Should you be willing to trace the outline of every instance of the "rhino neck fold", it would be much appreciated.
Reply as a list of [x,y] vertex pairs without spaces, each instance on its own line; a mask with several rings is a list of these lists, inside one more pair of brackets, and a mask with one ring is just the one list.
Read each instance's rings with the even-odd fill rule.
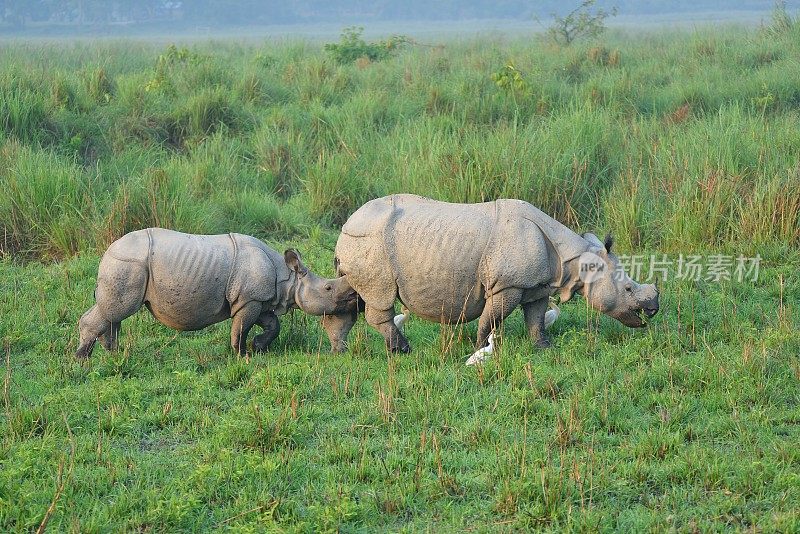
[[498,200],[497,203],[502,203],[506,205],[517,207],[521,216],[536,225],[542,233],[548,244],[559,260],[555,264],[553,287],[561,288],[569,281],[570,273],[569,265],[572,260],[578,257],[589,249],[590,245],[584,238],[558,221],[527,202],[516,200]]
[[560,291],[560,300],[564,302],[570,299],[576,291],[583,291],[583,284],[578,274],[579,262],[580,255],[589,250],[589,243],[579,235],[554,220],[550,223],[546,218],[529,219],[538,226],[544,237],[551,256],[552,281],[551,286],[554,291]]
[[560,301],[565,302],[571,299],[577,291],[584,295],[584,285],[578,273],[580,259],[577,257],[564,262],[559,262],[561,267],[561,273],[554,284],[554,288],[559,292]]
[[276,283],[276,292],[277,302],[275,310],[276,315],[281,315],[285,313],[289,310],[299,308],[295,298],[295,294],[298,286],[297,279],[297,275],[294,271],[290,271],[287,279]]

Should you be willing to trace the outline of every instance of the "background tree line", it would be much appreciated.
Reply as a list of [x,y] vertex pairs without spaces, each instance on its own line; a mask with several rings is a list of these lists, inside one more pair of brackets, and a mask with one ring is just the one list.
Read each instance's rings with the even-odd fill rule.
[[[0,0],[0,25],[7,27],[23,27],[30,24],[124,24],[177,21],[200,24],[266,24],[304,22],[380,20],[404,19],[413,20],[472,19],[479,18],[516,18],[545,17],[553,13],[563,14],[576,6],[578,2],[564,2],[559,0],[356,0],[67,0]],[[723,0],[600,0],[597,7],[609,9],[616,6],[620,13],[628,15],[696,11],[731,10],[768,10],[774,5],[773,0],[745,0],[734,3]],[[800,1],[788,2],[790,8],[796,8]]]

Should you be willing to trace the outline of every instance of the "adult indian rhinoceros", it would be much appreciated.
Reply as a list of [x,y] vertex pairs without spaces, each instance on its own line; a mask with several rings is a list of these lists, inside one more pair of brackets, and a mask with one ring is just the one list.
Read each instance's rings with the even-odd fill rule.
[[[544,333],[544,319],[550,296],[557,293],[564,302],[577,292],[584,296],[592,307],[631,327],[640,327],[659,310],[658,289],[653,285],[640,285],[625,275],[611,251],[612,241],[608,237],[604,245],[594,234],[578,235],[527,202],[516,200],[500,200],[477,204],[458,204],[441,202],[409,194],[399,194],[372,200],[357,210],[344,225],[335,248],[337,275],[344,275],[363,300],[366,321],[382,334],[390,350],[407,352],[411,347],[393,322],[395,299],[399,299],[413,313],[425,319],[442,323],[466,322],[479,318],[477,347],[484,347],[491,332],[518,306],[522,306],[529,334],[540,348],[550,345]],[[334,350],[344,350],[347,334],[356,318],[353,312],[322,318]]]
[[343,278],[332,280],[320,278],[305,267],[297,251],[289,250],[282,256],[256,238],[235,233],[219,235],[193,235],[157,228],[130,232],[112,243],[101,259],[95,293],[96,303],[79,320],[80,343],[75,356],[89,358],[98,337],[106,349],[115,350],[121,321],[133,314],[144,304],[161,323],[177,330],[198,330],[232,317],[231,342],[234,350],[245,353],[248,334],[253,325],[259,324],[265,331],[253,340],[254,350],[266,350],[279,333],[278,317],[294,307],[313,315],[340,313],[353,308],[356,295]]

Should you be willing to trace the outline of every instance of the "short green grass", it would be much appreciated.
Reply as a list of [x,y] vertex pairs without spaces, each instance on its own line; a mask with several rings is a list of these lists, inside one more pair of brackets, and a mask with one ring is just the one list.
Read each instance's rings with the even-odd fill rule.
[[[663,288],[662,312],[647,331],[634,331],[588,312],[582,299],[564,306],[549,350],[532,349],[518,311],[506,323],[499,357],[481,369],[464,367],[476,327],[445,328],[411,319],[406,330],[416,350],[410,355],[387,356],[381,338],[361,321],[352,334],[352,351],[332,356],[316,319],[296,314],[286,317],[274,351],[241,359],[229,351],[228,322],[197,333],[175,335],[143,311],[124,322],[120,353],[111,354],[98,347],[88,364],[74,361],[77,316],[91,304],[96,255],[82,255],[56,265],[0,263],[0,321],[7,359],[0,417],[0,529],[18,531],[37,529],[54,499],[58,499],[48,523],[51,531],[316,531],[613,530],[756,530],[790,532],[800,530],[800,336],[798,256],[763,268],[758,284],[674,282]],[[299,244],[315,257],[314,267],[329,275],[332,235],[322,234]]]
[[[530,38],[482,38],[407,48],[386,61],[337,65],[315,43],[196,43],[187,49],[144,43],[89,42],[4,45],[0,64],[0,531],[124,531],[557,531],[800,531],[800,273],[800,129],[800,42],[796,26],[778,34],[729,28],[690,33],[615,34],[602,41],[557,49]],[[336,230],[349,213],[370,198],[402,190],[459,202],[508,197],[527,199],[578,231],[615,232],[622,253],[762,255],[761,275],[755,283],[668,281],[662,289],[662,310],[648,330],[633,331],[588,310],[581,299],[565,305],[549,350],[533,350],[517,311],[506,324],[498,357],[481,369],[465,368],[476,327],[448,328],[411,319],[407,331],[415,352],[391,357],[376,334],[360,321],[347,354],[330,355],[317,320],[297,313],[287,317],[273,352],[239,359],[228,347],[228,324],[178,336],[142,312],[125,322],[120,353],[97,351],[87,364],[74,361],[77,318],[90,306],[99,255],[112,240],[132,229],[155,225],[196,232],[245,232],[264,238],[278,249],[295,245],[317,272],[330,276]],[[525,80],[512,90],[497,85],[491,75],[519,71]]]

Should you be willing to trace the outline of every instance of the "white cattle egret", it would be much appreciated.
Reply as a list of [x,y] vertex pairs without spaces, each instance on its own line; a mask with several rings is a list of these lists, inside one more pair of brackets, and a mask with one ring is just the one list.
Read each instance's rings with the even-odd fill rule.
[[397,315],[392,319],[397,329],[402,330],[405,323],[410,315],[410,311],[404,306],[402,306],[401,309],[402,314]]
[[474,365],[483,363],[491,357],[493,351],[494,339],[494,331],[488,336],[488,345],[475,351],[468,359],[466,362],[466,365]]
[[544,319],[544,328],[549,329],[554,323],[560,315],[560,310],[554,301],[550,301],[549,305],[550,309],[546,311]]

